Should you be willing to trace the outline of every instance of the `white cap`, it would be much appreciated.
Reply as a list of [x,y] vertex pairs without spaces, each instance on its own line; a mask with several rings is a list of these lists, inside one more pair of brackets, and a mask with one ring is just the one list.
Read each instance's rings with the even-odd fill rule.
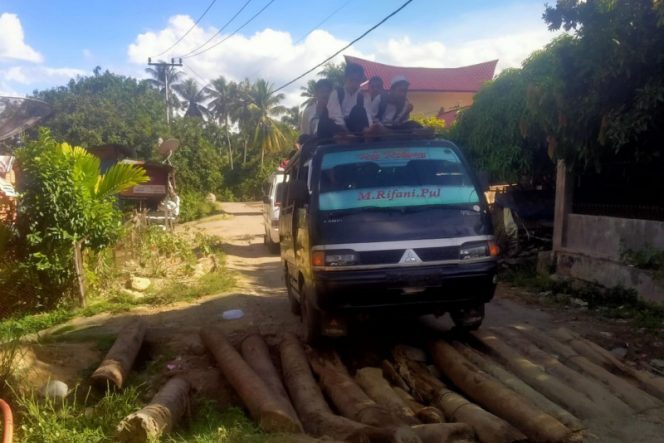
[[409,83],[406,77],[402,75],[398,75],[394,77],[393,77],[391,81],[391,86],[389,87],[394,87],[395,84],[402,82],[409,84]]

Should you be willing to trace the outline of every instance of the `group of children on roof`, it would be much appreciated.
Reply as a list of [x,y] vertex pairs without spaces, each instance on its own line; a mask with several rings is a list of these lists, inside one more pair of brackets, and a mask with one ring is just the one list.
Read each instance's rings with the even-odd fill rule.
[[324,139],[347,134],[366,135],[379,135],[387,131],[413,128],[420,125],[408,120],[413,107],[407,98],[409,83],[405,76],[397,76],[392,79],[389,90],[384,89],[383,79],[376,76],[371,78],[368,83],[368,91],[361,90],[361,86],[366,80],[363,67],[355,63],[349,63],[345,66],[343,87],[335,88],[329,79],[318,80],[315,85],[314,100],[303,111],[300,124],[301,140],[313,137]]

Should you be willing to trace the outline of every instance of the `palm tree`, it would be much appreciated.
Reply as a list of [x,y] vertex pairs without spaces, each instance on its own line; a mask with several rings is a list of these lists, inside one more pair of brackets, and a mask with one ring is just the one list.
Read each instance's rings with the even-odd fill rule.
[[247,162],[247,149],[249,140],[248,135],[255,122],[255,116],[252,110],[252,103],[253,99],[251,94],[253,86],[249,80],[246,79],[234,85],[236,86],[229,92],[231,106],[230,113],[230,117],[233,122],[237,123],[240,130],[240,134],[243,140],[243,163]]
[[300,106],[292,106],[294,107],[287,108],[285,114],[281,118],[281,122],[291,128],[296,129],[299,127],[300,117]]
[[210,115],[210,112],[203,103],[208,99],[207,88],[200,88],[197,82],[190,78],[180,83],[173,86],[173,88],[183,100],[183,108],[186,108],[185,117],[202,118]]
[[312,79],[308,81],[306,86],[301,86],[301,92],[300,96],[307,99],[300,105],[303,109],[315,102],[315,98],[316,80]]
[[275,93],[271,84],[263,79],[258,79],[251,89],[250,93],[251,101],[250,109],[255,118],[256,124],[254,135],[254,143],[261,148],[261,166],[263,166],[265,151],[272,152],[276,152],[283,149],[286,143],[286,139],[279,126],[273,117],[284,113],[288,110],[283,106],[278,104],[285,98],[283,93]]
[[145,69],[145,72],[149,74],[152,78],[147,79],[148,84],[149,84],[165,94],[165,99],[167,111],[167,122],[170,122],[172,115],[172,108],[180,106],[176,96],[172,92],[173,87],[183,78],[184,73],[167,63],[160,60],[159,62]]
[[324,65],[322,70],[317,73],[318,76],[322,78],[326,78],[332,81],[334,87],[336,88],[344,86],[344,73],[346,64],[344,62],[337,64],[331,62]]
[[222,75],[216,79],[212,81],[210,85],[205,89],[211,100],[208,105],[209,110],[219,123],[223,125],[225,129],[229,154],[229,163],[231,171],[234,167],[233,162],[233,153],[230,135],[231,112],[233,107],[233,102],[237,85],[233,82],[228,82]]

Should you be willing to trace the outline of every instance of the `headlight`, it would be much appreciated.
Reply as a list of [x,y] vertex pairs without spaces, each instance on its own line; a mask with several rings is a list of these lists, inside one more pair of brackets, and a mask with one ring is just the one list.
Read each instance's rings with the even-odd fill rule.
[[359,261],[357,253],[350,251],[314,251],[312,254],[312,266],[344,266],[356,264]]
[[493,240],[488,241],[467,243],[461,245],[459,252],[459,258],[462,260],[466,260],[487,257],[497,257],[499,253],[499,248]]

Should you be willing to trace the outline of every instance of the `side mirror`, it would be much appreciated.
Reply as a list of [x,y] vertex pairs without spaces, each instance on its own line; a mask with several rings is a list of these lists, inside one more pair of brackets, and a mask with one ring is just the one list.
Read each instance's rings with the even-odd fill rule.
[[482,192],[485,192],[489,190],[490,182],[490,175],[489,171],[482,170],[484,171],[479,171],[478,175],[477,175],[480,187],[481,187]]
[[288,183],[288,191],[289,199],[296,203],[303,203],[307,202],[309,197],[309,193],[307,185],[305,181],[300,180],[296,180]]

